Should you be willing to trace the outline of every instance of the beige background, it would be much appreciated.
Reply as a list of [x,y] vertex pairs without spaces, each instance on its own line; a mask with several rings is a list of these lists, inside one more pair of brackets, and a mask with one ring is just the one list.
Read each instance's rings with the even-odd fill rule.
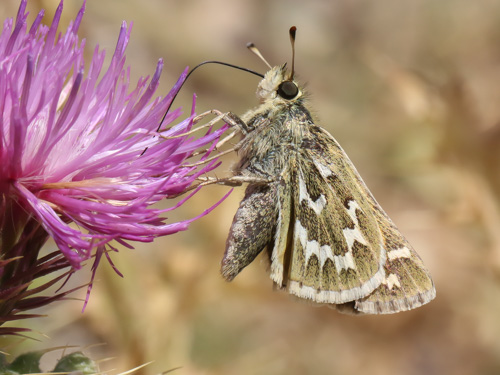
[[[272,290],[265,263],[260,257],[229,285],[218,274],[228,228],[245,189],[239,188],[209,216],[194,223],[189,231],[112,256],[125,278],[117,277],[106,263],[101,265],[87,311],[80,315],[81,301],[55,303],[35,328],[52,338],[37,336],[42,342],[24,341],[8,348],[12,352],[62,345],[107,345],[86,349],[96,359],[115,357],[101,366],[116,373],[154,360],[142,373],[153,374],[181,366],[174,374],[495,374],[500,372],[500,234],[498,149],[500,133],[500,1],[470,0],[303,1],[191,0],[180,1],[89,0],[80,35],[87,38],[88,57],[97,43],[112,52],[122,19],[135,22],[127,56],[134,83],[140,75],[152,74],[158,57],[166,59],[161,94],[165,94],[185,66],[215,58],[265,72],[265,66],[244,47],[249,40],[255,42],[272,65],[290,61],[288,27],[297,25],[296,69],[311,93],[311,105],[321,124],[342,144],[376,197],[423,258],[436,282],[437,300],[420,309],[395,315],[355,317],[342,315],[325,307],[315,308]],[[240,114],[256,104],[254,93],[258,78],[221,66],[207,66],[192,76],[176,103],[188,111],[192,92],[198,94],[198,111],[213,108]],[[173,221],[192,217],[215,202],[228,190],[224,187],[209,187],[172,215]],[[46,7],[48,23],[58,1],[28,1],[31,11]],[[4,0],[0,3],[0,17],[15,16],[18,1]],[[66,0],[63,25],[76,14],[81,1]],[[217,171],[218,176],[226,175],[237,156],[231,155]],[[82,272],[72,283],[84,283],[89,275]]]

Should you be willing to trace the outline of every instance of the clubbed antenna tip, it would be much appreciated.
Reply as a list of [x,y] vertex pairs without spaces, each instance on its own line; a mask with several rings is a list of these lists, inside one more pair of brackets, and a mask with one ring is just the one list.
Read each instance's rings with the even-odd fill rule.
[[292,26],[289,31],[290,38],[292,49],[292,66],[291,71],[290,80],[293,80],[294,74],[294,70],[295,50],[295,46],[296,32],[297,28],[294,26]]

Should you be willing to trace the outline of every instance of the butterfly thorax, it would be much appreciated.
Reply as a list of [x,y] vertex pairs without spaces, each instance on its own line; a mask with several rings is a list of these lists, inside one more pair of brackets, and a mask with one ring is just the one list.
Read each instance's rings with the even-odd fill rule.
[[255,109],[248,111],[242,118],[247,127],[242,147],[239,151],[241,158],[235,169],[240,173],[248,173],[262,177],[277,176],[288,166],[290,157],[293,157],[303,149],[305,141],[311,138],[310,131],[314,124],[311,114],[305,106],[305,100],[301,87],[294,99],[285,99],[278,94],[278,88],[281,83],[287,80],[287,74],[285,66],[278,66],[269,71],[259,85],[257,91],[257,95],[262,104]]

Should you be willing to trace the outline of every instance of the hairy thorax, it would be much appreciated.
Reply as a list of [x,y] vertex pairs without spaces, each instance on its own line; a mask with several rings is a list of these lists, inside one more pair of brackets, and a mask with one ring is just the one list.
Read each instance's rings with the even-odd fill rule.
[[241,157],[240,162],[236,165],[235,172],[239,174],[266,177],[279,175],[288,165],[291,157],[295,157],[296,153],[300,153],[310,136],[310,129],[314,124],[309,112],[304,106],[295,104],[293,105],[282,104],[278,106],[268,107],[257,113],[251,111],[252,116],[243,116],[249,132],[244,138],[244,142],[239,152]]

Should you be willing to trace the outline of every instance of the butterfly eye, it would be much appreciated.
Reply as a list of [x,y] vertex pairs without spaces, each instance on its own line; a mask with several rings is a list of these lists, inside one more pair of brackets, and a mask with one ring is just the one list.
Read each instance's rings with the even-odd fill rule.
[[290,81],[283,81],[279,86],[277,92],[279,96],[285,99],[289,100],[294,98],[298,95],[299,91],[299,90],[297,86],[294,82]]

